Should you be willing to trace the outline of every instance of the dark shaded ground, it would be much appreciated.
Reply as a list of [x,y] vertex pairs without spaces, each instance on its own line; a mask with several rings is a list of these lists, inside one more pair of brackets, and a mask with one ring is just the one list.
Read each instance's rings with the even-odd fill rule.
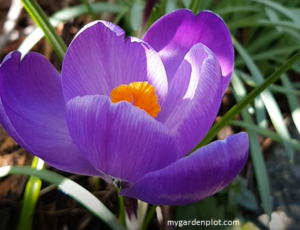
[[[283,229],[296,230],[300,229],[300,162],[300,152],[296,150],[294,157],[294,162],[291,164],[287,158],[285,151],[282,146],[277,144],[273,146],[273,151],[266,163],[271,185],[272,198],[273,206],[276,211],[274,214],[273,219],[277,218],[280,219],[283,226],[286,225],[286,228],[282,227],[277,229]],[[300,137],[296,129],[292,126],[290,126],[290,131],[292,135],[295,139],[300,139]],[[275,227],[280,225],[280,220],[277,224],[275,221],[270,225]]]

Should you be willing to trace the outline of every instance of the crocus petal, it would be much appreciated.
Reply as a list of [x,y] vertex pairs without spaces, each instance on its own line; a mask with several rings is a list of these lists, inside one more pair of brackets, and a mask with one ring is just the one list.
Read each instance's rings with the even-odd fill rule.
[[178,69],[170,86],[168,94],[157,119],[164,124],[176,138],[178,150],[179,158],[185,155],[195,147],[202,139],[206,134],[212,125],[220,107],[222,96],[222,77],[219,63],[211,50],[201,43],[198,43],[191,48],[184,58]]
[[225,141],[217,141],[195,151],[192,155],[188,156],[161,170],[146,174],[141,180],[130,188],[126,188],[121,191],[120,195],[136,198],[149,203],[159,205],[182,205],[198,201],[206,198],[216,193],[228,185],[237,175],[241,170],[245,164],[248,156],[248,151],[249,145],[247,133],[240,133],[228,137]]
[[13,125],[11,123],[9,118],[8,118],[6,113],[2,104],[2,100],[0,100],[0,122],[4,128],[15,141],[21,146],[29,152],[33,152],[31,149],[25,142],[15,129]]
[[163,168],[176,161],[176,147],[173,139],[165,127],[150,116],[144,111],[134,106],[127,102],[112,103],[107,96],[97,95],[91,96],[77,97],[71,100],[67,104],[67,119],[71,136],[78,147],[93,166],[100,171],[115,178],[121,179],[128,182],[134,182],[141,178],[144,174],[153,171]]
[[35,155],[42,158],[48,164],[59,169],[69,172],[100,176],[101,174],[94,169],[81,154],[78,149],[73,143],[68,131],[67,125],[65,119],[65,105],[61,87],[60,75],[47,60],[42,55],[35,53],[30,53],[20,62],[21,53],[17,52],[13,52],[2,64],[0,70],[0,94],[2,103],[1,110],[1,123],[10,135],[25,149]]
[[167,80],[163,64],[158,55],[148,44],[141,40],[136,38],[129,38],[126,40],[122,29],[112,23],[96,21],[83,28],[70,45],[65,57],[62,68],[62,75],[63,89],[66,102],[67,101],[77,96],[92,95],[110,95],[112,89],[123,84],[128,84],[138,81],[147,81],[155,87],[159,99],[159,103],[162,103],[163,99],[167,92]]
[[223,20],[218,16],[208,11],[203,11],[195,16],[188,10],[184,9],[175,11],[161,18],[153,24],[145,35],[144,40],[150,44],[160,55],[165,66],[169,82],[171,81],[185,55],[190,49],[194,45],[197,43],[201,43],[209,47],[216,56],[222,68],[222,74],[224,77],[222,86],[222,90],[224,93],[230,81],[230,77],[234,66],[234,52],[229,30]]

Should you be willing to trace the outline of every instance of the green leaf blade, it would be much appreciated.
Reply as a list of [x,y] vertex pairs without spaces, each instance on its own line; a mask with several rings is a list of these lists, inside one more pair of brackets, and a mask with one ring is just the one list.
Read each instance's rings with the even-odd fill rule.
[[92,194],[84,188],[73,181],[60,175],[50,171],[46,170],[37,170],[33,169],[28,166],[5,166],[0,168],[0,178],[12,174],[19,174],[37,177],[52,184],[54,184],[64,193],[75,199],[85,207],[98,218],[102,220],[109,225],[112,229],[117,230],[125,230],[123,226],[119,224],[118,220],[116,218],[105,205],[104,205]]

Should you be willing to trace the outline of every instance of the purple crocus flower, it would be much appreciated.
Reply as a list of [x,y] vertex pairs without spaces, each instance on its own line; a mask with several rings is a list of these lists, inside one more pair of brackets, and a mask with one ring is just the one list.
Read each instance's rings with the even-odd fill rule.
[[154,204],[167,204],[180,205],[198,201],[212,195],[227,186],[242,169],[247,159],[249,146],[247,133],[242,133],[229,136],[225,141],[216,141],[185,157],[204,137],[213,123],[219,109],[224,92],[229,83],[234,63],[234,53],[229,31],[222,19],[211,12],[205,11],[195,16],[188,10],[178,10],[161,18],[148,31],[143,40],[131,37],[126,39],[122,29],[110,22],[98,21],[89,24],[83,28],[70,45],[63,62],[61,75],[41,54],[29,53],[20,62],[20,52],[12,52],[5,57],[0,68],[1,123],[12,137],[24,148],[31,153],[41,158],[50,165],[64,171],[101,177],[121,188],[121,195],[142,200]]

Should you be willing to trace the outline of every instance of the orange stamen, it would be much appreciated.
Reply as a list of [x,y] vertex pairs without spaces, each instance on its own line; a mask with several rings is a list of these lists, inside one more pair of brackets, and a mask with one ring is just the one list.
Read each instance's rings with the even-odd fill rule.
[[110,95],[113,103],[116,103],[122,101],[126,101],[141,109],[145,111],[151,116],[152,116],[154,119],[157,115],[161,110],[161,109],[158,103],[158,98],[155,92],[155,88],[150,84],[147,82],[134,82],[128,85],[121,85],[115,88],[111,91],[111,95]]

